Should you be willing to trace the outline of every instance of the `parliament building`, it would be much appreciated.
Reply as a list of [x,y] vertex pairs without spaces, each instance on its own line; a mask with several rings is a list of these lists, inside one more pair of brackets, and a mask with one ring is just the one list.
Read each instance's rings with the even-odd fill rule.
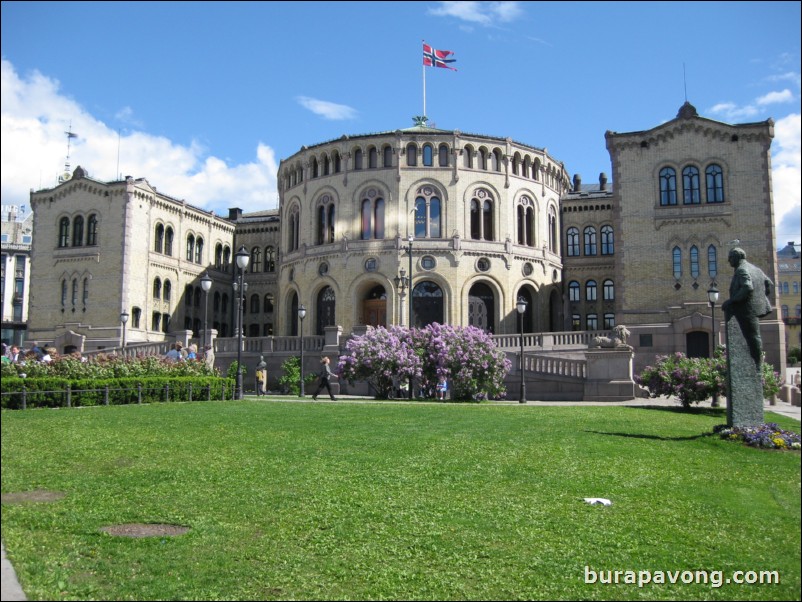
[[[249,254],[241,325],[247,338],[321,336],[335,329],[344,336],[369,326],[411,325],[419,327],[435,322],[478,327],[496,335],[548,332],[607,331],[622,323],[630,330],[636,370],[653,361],[655,355],[679,351],[698,356],[709,355],[714,338],[723,343],[720,303],[727,298],[732,269],[727,263],[728,250],[735,243],[746,251],[747,259],[777,282],[770,153],[774,121],[731,125],[699,116],[693,106],[685,102],[675,119],[644,131],[605,134],[611,169],[589,182],[569,172],[570,158],[555,158],[544,149],[505,138],[415,125],[411,128],[364,135],[351,135],[307,146],[281,161],[278,172],[279,208],[244,214],[233,204],[228,216],[218,216],[158,190],[144,178],[106,182],[94,180],[81,166],[55,188],[31,192],[30,204],[34,214],[28,340],[69,342],[79,337],[85,350],[119,346],[124,336],[128,343],[169,340],[173,332],[213,330],[220,339],[238,333],[235,255],[242,249]],[[782,324],[775,312],[761,322],[767,360],[779,368],[786,357]],[[708,292],[714,288],[722,294],[712,316]],[[208,293],[200,284],[205,274],[213,281]],[[522,318],[515,308],[520,300],[526,304]]]

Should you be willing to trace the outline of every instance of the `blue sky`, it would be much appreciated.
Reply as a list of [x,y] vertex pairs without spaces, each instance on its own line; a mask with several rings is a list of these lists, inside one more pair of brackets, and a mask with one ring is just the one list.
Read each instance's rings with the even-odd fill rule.
[[234,205],[252,211],[277,207],[276,172],[280,160],[307,146],[339,137],[411,127],[413,117],[423,113],[422,41],[454,53],[456,72],[437,68],[426,69],[426,114],[437,127],[509,138],[543,148],[588,183],[611,171],[604,132],[647,130],[675,117],[686,96],[702,116],[733,124],[775,119],[772,161],[778,247],[800,239],[800,2],[6,2],[2,3],[2,204],[27,205],[29,190],[54,186],[65,165],[68,128],[78,135],[71,142],[70,167],[81,165],[97,180],[110,180],[127,175],[145,178],[162,192],[223,215]]

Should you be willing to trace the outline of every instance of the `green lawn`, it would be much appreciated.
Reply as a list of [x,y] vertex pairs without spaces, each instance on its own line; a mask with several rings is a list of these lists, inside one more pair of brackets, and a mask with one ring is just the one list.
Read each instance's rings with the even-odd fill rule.
[[[639,599],[798,600],[800,596],[800,453],[752,449],[708,435],[714,426],[725,421],[723,412],[682,413],[669,408],[555,407],[479,404],[288,403],[247,400],[243,401],[2,412],[2,493],[53,490],[67,494],[57,502],[2,503],[2,537],[28,599],[148,600],[343,599],[509,600],[518,599]],[[586,571],[648,571],[720,571],[724,581],[739,571],[777,571],[780,584],[670,584],[585,584]],[[127,538],[109,535],[100,528],[121,523],[167,523],[189,526],[189,533],[176,537]],[[583,497],[610,498],[612,507],[587,505]],[[783,427],[799,431],[798,421],[775,417]]]

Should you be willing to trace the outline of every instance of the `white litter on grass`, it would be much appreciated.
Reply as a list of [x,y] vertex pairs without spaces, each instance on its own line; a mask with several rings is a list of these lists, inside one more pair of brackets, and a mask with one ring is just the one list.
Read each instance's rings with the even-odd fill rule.
[[603,498],[584,498],[584,501],[592,505],[600,505],[609,506],[613,504],[609,499]]

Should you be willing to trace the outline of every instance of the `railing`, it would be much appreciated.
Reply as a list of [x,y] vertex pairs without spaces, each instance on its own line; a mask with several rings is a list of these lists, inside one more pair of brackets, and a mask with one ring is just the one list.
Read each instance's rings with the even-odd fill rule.
[[[300,352],[302,342],[304,350],[315,352],[323,349],[325,341],[325,336],[304,336],[302,341],[299,336],[273,336],[248,338],[242,337],[243,352],[262,354],[283,353],[291,353]],[[237,352],[238,337],[219,338],[215,339],[215,352],[223,354]]]
[[[610,331],[567,331],[563,332],[529,333],[524,333],[524,351],[562,350],[567,351],[587,348],[589,343],[597,336],[611,336]],[[514,351],[520,349],[521,343],[521,334],[516,334],[492,335],[497,346],[506,351]]]
[[524,358],[524,370],[533,373],[545,375],[579,379],[586,379],[587,373],[587,364],[586,360],[573,359],[554,356],[526,355],[525,353]]

